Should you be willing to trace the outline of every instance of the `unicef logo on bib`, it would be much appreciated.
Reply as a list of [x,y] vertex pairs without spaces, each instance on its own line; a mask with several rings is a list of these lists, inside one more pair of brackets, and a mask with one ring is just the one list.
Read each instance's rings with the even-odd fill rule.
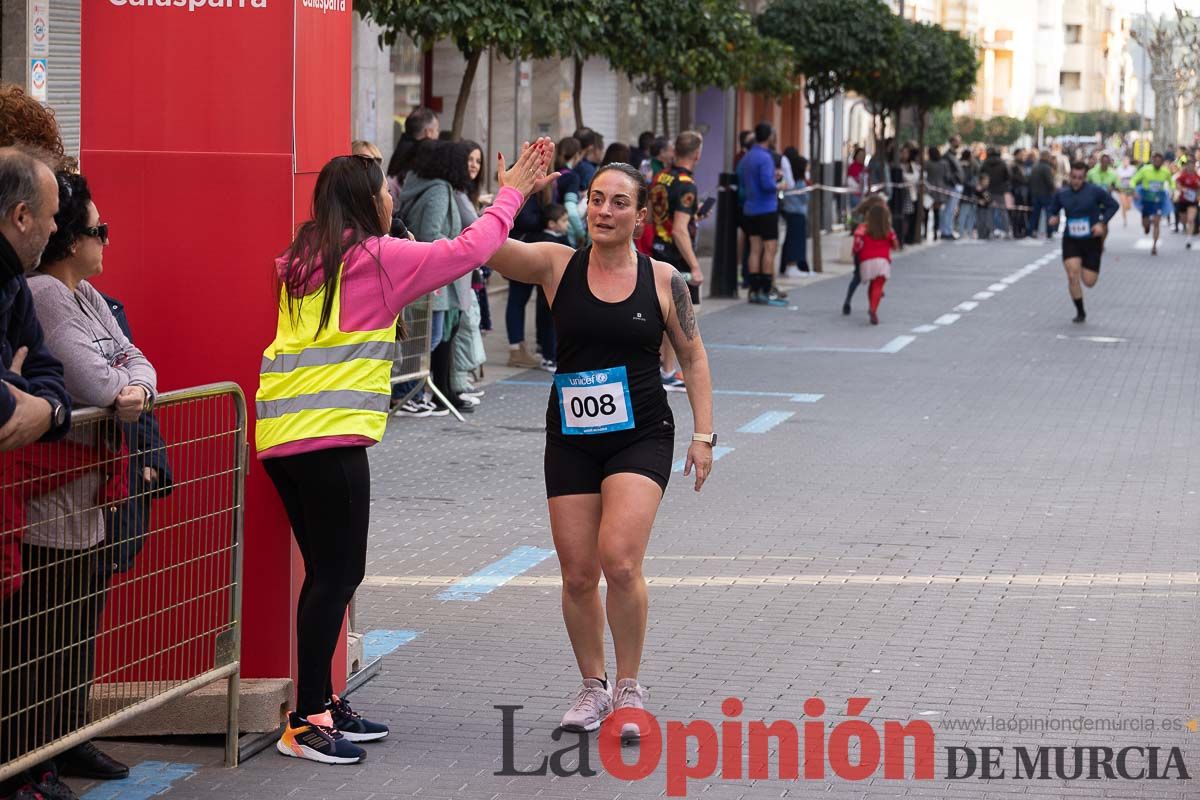
[[610,369],[555,375],[554,383],[559,405],[563,435],[590,435],[630,429],[636,425],[632,416],[626,367],[622,366]]

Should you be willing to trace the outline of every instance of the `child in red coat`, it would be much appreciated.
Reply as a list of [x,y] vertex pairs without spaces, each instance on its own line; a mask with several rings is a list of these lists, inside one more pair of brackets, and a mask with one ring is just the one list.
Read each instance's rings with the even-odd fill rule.
[[853,252],[859,257],[861,281],[869,283],[869,318],[872,325],[878,324],[877,314],[879,303],[883,295],[883,287],[890,274],[891,258],[891,250],[899,248],[899,244],[891,224],[891,215],[887,205],[874,205],[867,210],[865,222],[857,227],[854,234]]

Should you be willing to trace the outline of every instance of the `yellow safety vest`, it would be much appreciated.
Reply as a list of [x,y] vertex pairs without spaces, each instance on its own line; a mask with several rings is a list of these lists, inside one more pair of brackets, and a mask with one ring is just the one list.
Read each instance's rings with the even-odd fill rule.
[[[390,376],[395,352],[396,330],[394,321],[387,327],[374,330],[347,332],[340,330],[340,293],[336,288],[329,321],[325,328],[318,331],[324,292],[324,286],[304,297],[294,315],[289,314],[282,291],[276,338],[264,352],[256,401],[256,446],[258,452],[292,442],[320,437],[354,435],[381,441],[386,427],[391,396]],[[340,287],[341,273],[335,286]]]

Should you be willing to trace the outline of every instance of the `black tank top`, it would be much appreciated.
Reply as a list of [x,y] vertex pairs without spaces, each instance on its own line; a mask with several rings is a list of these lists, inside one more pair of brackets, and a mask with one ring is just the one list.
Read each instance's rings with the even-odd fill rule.
[[[551,309],[557,340],[557,379],[577,373],[625,367],[634,426],[638,431],[661,426],[662,420],[672,420],[672,414],[662,384],[660,372],[660,348],[666,325],[657,293],[650,258],[637,253],[637,278],[632,294],[620,302],[607,302],[595,297],[588,284],[590,246],[579,250],[573,255],[562,276]],[[562,433],[562,424],[559,403],[559,390],[554,388],[549,399],[547,423],[549,433]]]

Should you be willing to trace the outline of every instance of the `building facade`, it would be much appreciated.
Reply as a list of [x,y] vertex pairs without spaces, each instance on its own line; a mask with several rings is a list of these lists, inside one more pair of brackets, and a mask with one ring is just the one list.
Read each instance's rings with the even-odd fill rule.
[[0,11],[0,80],[18,85],[53,109],[59,124],[66,152],[75,156],[79,154],[81,119],[81,0],[5,0]]

